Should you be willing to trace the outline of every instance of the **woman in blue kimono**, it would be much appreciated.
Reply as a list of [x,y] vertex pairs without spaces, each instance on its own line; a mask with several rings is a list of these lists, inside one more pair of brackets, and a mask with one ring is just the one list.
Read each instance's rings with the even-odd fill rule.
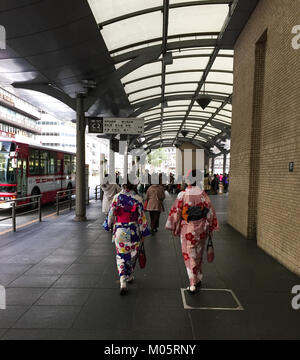
[[132,282],[134,278],[133,273],[137,258],[140,245],[144,241],[144,237],[150,235],[146,218],[144,211],[142,200],[136,193],[136,187],[130,183],[123,185],[122,191],[113,198],[112,205],[110,209],[104,225],[105,230],[109,231],[113,230],[113,241],[115,242],[116,250],[116,260],[118,271],[120,278],[120,294],[123,295],[127,292],[127,282]]

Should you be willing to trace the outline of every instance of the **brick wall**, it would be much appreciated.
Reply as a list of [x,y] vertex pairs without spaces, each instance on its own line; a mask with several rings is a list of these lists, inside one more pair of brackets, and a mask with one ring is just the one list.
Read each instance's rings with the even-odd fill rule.
[[[300,274],[300,100],[300,50],[293,50],[291,43],[294,35],[290,32],[294,26],[300,24],[300,0],[261,0],[235,45],[233,111],[231,149],[230,188],[228,222],[242,234],[250,238],[256,237],[259,246],[295,273]],[[267,30],[267,37],[265,48],[265,64],[262,73],[258,68],[258,42]],[[289,174],[289,164],[292,160],[295,164],[295,171]],[[256,79],[259,73],[264,74],[263,79]],[[263,97],[257,96],[257,91],[261,91]],[[257,108],[261,110],[257,115]]]

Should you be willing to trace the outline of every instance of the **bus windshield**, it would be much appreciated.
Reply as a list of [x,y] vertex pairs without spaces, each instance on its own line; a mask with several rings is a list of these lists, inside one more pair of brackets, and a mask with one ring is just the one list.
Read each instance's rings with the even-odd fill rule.
[[1,150],[0,155],[0,185],[3,184],[16,184],[16,171],[12,166],[12,160],[10,159],[9,152],[2,152]]

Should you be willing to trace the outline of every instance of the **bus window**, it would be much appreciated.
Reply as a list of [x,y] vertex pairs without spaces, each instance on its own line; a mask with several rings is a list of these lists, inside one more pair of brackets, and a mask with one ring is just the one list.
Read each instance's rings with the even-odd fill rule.
[[30,149],[29,152],[29,174],[32,175],[34,174],[34,150]]
[[61,165],[62,163],[60,159],[57,159],[57,173],[60,174],[61,174]]
[[30,148],[29,155],[29,174],[32,175],[38,175],[40,171],[39,164],[40,163],[39,158],[39,150],[31,149]]
[[40,165],[39,150],[34,150],[35,155],[34,168],[34,174],[35,174],[39,175],[40,173]]
[[49,174],[48,173],[48,169],[49,153],[46,151],[41,151],[40,154],[40,174],[45,175]]
[[69,155],[64,155],[64,174],[66,175],[71,174],[71,156]]
[[72,173],[75,174],[76,174],[76,156],[72,156]]
[[50,156],[49,169],[49,174],[54,175],[52,174],[56,174],[56,153],[52,152],[50,152]]

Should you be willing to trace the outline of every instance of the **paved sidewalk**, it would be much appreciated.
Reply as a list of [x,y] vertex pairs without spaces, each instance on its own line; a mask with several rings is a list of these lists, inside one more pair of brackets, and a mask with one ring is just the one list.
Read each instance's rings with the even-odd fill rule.
[[[111,235],[102,229],[103,217],[101,213],[101,203],[92,202],[88,209],[88,223],[73,222],[74,212],[67,212],[58,217],[47,218],[40,224],[32,224],[15,233],[0,235],[0,283],[6,287],[7,297],[7,310],[0,310],[0,339],[65,339],[152,340],[245,339],[300,339],[300,311],[293,310],[291,306],[292,295],[291,290],[294,285],[300,285],[300,278],[290,272],[258,248],[254,242],[247,240],[226,224],[227,196],[213,196],[212,199],[222,225],[215,237],[216,258],[214,264],[205,264],[203,290],[193,297],[182,292],[188,281],[181,253],[179,239],[162,229],[168,213],[162,215],[160,232],[146,239],[147,265],[144,270],[137,268],[135,281],[130,287],[128,295],[120,297],[119,286]],[[191,307],[216,307],[224,310],[184,309],[183,300]],[[165,208],[169,209],[174,198],[168,195]],[[221,292],[204,289],[227,289]],[[235,310],[240,304],[243,310]]]

